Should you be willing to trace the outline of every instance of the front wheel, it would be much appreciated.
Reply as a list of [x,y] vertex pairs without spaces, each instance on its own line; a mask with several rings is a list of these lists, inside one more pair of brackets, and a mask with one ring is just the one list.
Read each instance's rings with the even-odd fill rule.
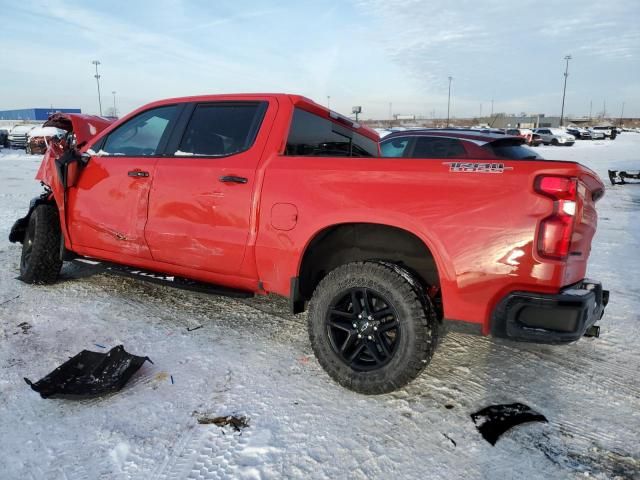
[[335,381],[347,388],[363,394],[382,394],[398,389],[417,377],[429,363],[437,344],[438,322],[432,303],[409,272],[397,265],[380,262],[355,262],[338,267],[325,276],[316,289],[311,300],[308,318],[309,337],[315,354],[320,364]]
[[60,251],[61,233],[58,212],[55,205],[47,204],[41,204],[34,209],[30,216],[24,239],[20,264],[20,279],[28,283],[53,283],[57,278],[63,263],[60,257]]

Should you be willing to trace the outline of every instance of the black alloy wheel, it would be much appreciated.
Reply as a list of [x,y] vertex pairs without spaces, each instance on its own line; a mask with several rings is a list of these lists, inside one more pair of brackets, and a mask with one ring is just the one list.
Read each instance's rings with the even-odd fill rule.
[[401,333],[401,327],[396,310],[390,302],[380,293],[368,288],[353,288],[339,294],[334,300],[331,307],[327,313],[327,333],[333,350],[344,363],[356,371],[369,371],[381,368],[391,360],[396,352]]

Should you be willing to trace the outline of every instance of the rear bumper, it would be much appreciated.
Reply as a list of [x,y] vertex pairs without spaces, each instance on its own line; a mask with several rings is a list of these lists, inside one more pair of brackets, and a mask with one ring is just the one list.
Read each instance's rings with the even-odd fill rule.
[[603,289],[600,282],[586,279],[577,284],[564,288],[557,294],[552,295],[527,292],[512,292],[500,302],[494,311],[492,319],[492,335],[519,341],[556,344],[573,342],[581,338],[591,326],[602,317],[609,298],[609,292]]

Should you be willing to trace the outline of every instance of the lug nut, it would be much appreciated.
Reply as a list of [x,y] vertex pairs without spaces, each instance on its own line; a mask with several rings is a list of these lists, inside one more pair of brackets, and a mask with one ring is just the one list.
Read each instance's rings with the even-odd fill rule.
[[374,319],[373,318],[370,314],[368,317],[368,321],[369,319],[370,321]]
[[358,334],[358,338],[362,338],[362,335],[360,334]]
[[368,338],[367,336],[368,340],[372,340],[372,336],[368,336]]
[[373,329],[375,331],[379,330],[378,329],[377,326],[374,326]]
[[353,328],[356,328],[358,326],[356,325],[358,324],[354,323],[352,324]]
[[362,318],[362,314],[358,314],[358,318],[361,319]]

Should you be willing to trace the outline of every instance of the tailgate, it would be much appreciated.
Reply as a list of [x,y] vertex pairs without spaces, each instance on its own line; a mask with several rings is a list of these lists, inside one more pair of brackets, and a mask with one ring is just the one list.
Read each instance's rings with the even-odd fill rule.
[[577,176],[578,182],[575,223],[571,241],[570,253],[567,259],[567,268],[565,274],[565,285],[569,285],[584,279],[586,274],[587,264],[591,249],[591,245],[597,226],[597,213],[595,204],[604,194],[604,185],[595,172],[581,165],[577,165],[579,172]]

